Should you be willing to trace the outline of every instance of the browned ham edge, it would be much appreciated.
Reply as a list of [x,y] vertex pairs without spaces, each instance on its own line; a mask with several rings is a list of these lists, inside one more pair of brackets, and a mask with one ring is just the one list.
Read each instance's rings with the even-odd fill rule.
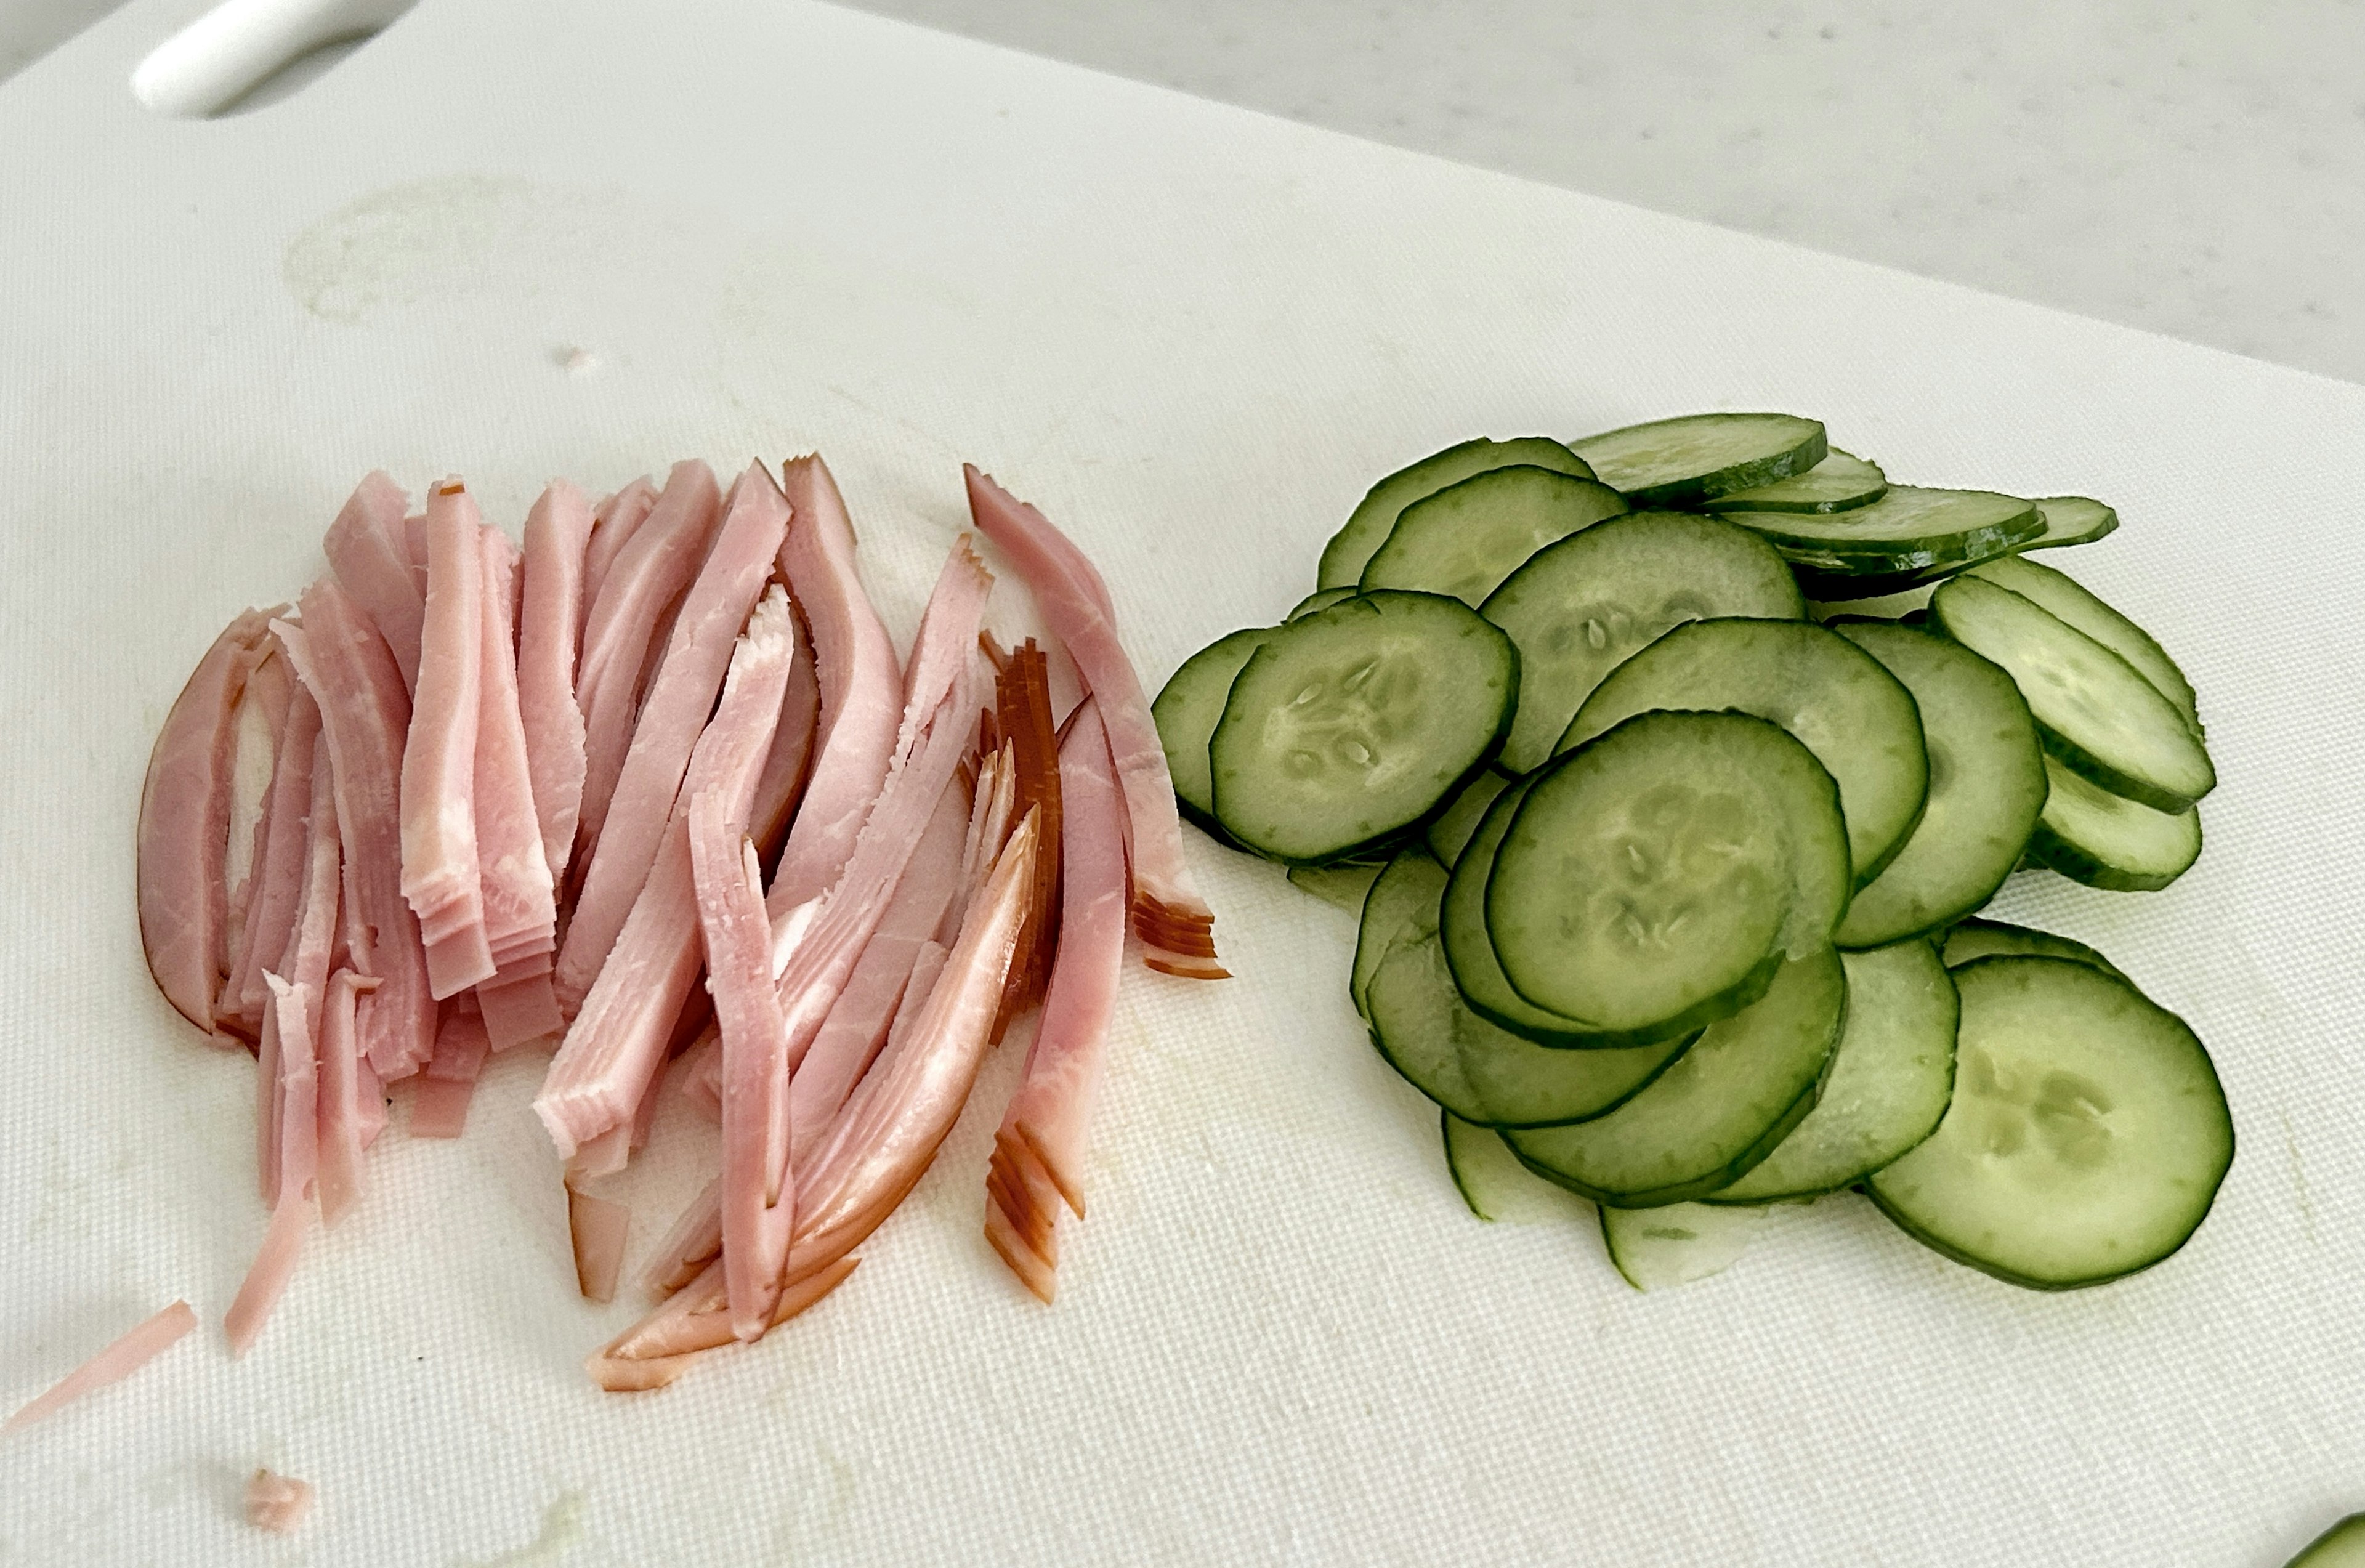
[[177,1301],[139,1324],[0,1424],[0,1434],[28,1426],[89,1394],[131,1375],[198,1326],[196,1316],[185,1301]]

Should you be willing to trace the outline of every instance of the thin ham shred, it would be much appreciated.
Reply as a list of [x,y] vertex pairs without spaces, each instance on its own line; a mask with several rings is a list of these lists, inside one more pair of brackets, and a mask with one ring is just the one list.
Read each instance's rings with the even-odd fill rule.
[[1053,1296],[1059,1203],[1083,1216],[1082,1163],[1090,1114],[1124,958],[1127,905],[1122,798],[1097,705],[1089,699],[1071,722],[1059,754],[1060,791],[1065,810],[1060,928],[1057,955],[1020,1090],[1006,1110],[990,1162],[987,1237],[1020,1278],[1047,1304]]
[[280,995],[284,982],[303,997],[306,1009],[302,1039],[307,1051],[319,1030],[319,1012],[335,945],[341,904],[341,836],[330,770],[315,767],[306,818],[306,863],[297,921],[283,952],[273,959],[285,982],[266,971],[263,978],[273,995],[273,1010],[266,1013],[259,1047],[259,1171],[263,1200],[274,1203],[282,1191],[282,1154],[288,1130],[282,1122],[287,1107],[281,1089],[285,1068],[280,1054],[289,1037],[284,1025],[275,1029],[273,1021],[285,1002]]
[[318,1163],[316,1191],[324,1224],[335,1226],[357,1201],[362,1184],[362,1156],[370,1138],[373,1115],[384,1112],[376,1083],[361,1057],[359,1013],[380,982],[345,969],[332,974],[324,1003],[319,1044]]
[[317,1171],[317,1058],[308,1020],[314,1002],[306,987],[266,974],[274,994],[274,1010],[265,1030],[275,1034],[276,1050],[265,1052],[275,1068],[278,1091],[276,1192],[264,1240],[224,1320],[232,1356],[242,1356],[258,1337],[288,1282],[300,1256],[310,1216],[308,1196]]
[[995,725],[1012,758],[1013,814],[1039,812],[1039,846],[1036,860],[1036,880],[994,1036],[998,1043],[1013,1019],[1040,1000],[1048,977],[1058,935],[1061,815],[1059,745],[1050,699],[1048,658],[1030,637],[1002,664],[996,685]]
[[1118,637],[1107,587],[1082,554],[1035,508],[1019,501],[972,465],[964,465],[970,507],[977,526],[1009,554],[1026,580],[1052,629],[1068,649],[1087,688],[1098,699],[1126,808],[1133,924],[1147,950],[1145,963],[1155,970],[1193,979],[1227,979],[1217,961],[1212,935],[1213,915],[1195,890],[1184,859],[1171,780],[1147,698]]
[[307,823],[317,752],[321,758],[321,714],[310,693],[299,685],[292,695],[276,749],[271,787],[258,825],[261,840],[251,874],[252,886],[240,958],[228,976],[217,1006],[217,1017],[241,1034],[259,1040],[270,992],[262,979],[263,969],[284,954],[296,923],[305,882]]
[[433,1055],[416,1082],[409,1126],[412,1137],[455,1138],[463,1134],[476,1082],[491,1047],[485,1021],[477,1010],[464,1003],[451,1003],[445,1009]]
[[364,477],[327,530],[323,550],[341,587],[361,606],[388,644],[408,691],[416,693],[426,607],[424,591],[410,552],[405,492],[383,471],[375,471]]
[[630,1226],[631,1210],[625,1205],[581,1191],[570,1183],[567,1187],[570,1237],[579,1292],[585,1299],[602,1304],[612,1301],[620,1276]]
[[532,793],[546,867],[554,880],[564,879],[571,857],[585,785],[585,723],[574,689],[583,634],[588,548],[594,528],[593,515],[583,492],[564,479],[552,482],[529,512],[524,528],[516,665],[519,701]]
[[249,1524],[275,1534],[293,1534],[308,1517],[315,1493],[310,1484],[260,1468],[248,1480],[243,1499],[245,1516]]
[[27,1427],[52,1414],[79,1398],[130,1376],[197,1327],[197,1317],[185,1301],[177,1301],[133,1327],[39,1396],[16,1411],[0,1428],[0,1434]]
[[[644,701],[585,874],[554,978],[562,1007],[578,1005],[590,990],[650,873],[674,813],[689,757],[715,704],[738,635],[765,585],[789,521],[789,504],[760,465],[751,466],[681,607],[656,678]],[[764,728],[768,756],[789,671],[785,657]]]
[[433,997],[449,998],[492,976],[496,967],[487,935],[475,792],[480,716],[485,599],[479,513],[460,482],[454,478],[436,485],[428,503],[429,580],[419,676],[401,773],[402,891],[418,917]]
[[811,778],[822,697],[808,638],[801,622],[792,627],[795,644],[790,671],[771,750],[759,778],[749,831],[767,867],[776,866]]
[[584,555],[581,611],[586,617],[596,601],[612,564],[657,504],[660,492],[649,477],[644,475],[601,501],[596,509]]
[[498,969],[476,989],[485,1021],[497,1050],[555,1034],[563,1027],[550,977],[556,935],[555,888],[536,810],[521,704],[516,639],[510,609],[519,577],[517,551],[499,531],[487,526],[479,536],[487,603],[482,623],[482,672],[475,801],[487,942]]
[[152,749],[143,787],[138,837],[138,902],[142,938],[151,974],[163,996],[181,1014],[225,1046],[231,1042],[216,1029],[215,1004],[229,972],[229,898],[222,876],[228,845],[237,708],[250,663],[242,656],[262,646],[273,611],[242,611],[210,646],[171,708]]

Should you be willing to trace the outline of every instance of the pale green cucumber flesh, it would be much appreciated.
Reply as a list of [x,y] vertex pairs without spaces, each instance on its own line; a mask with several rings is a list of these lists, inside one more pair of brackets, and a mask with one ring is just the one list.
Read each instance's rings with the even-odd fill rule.
[[1594,468],[1597,478],[1625,494],[1634,505],[1682,506],[1699,503],[1723,494],[1765,485],[1810,470],[1824,459],[1829,450],[1821,422],[1780,413],[1711,413],[1676,417],[1613,430],[1571,442],[1570,447]]
[[1743,1255],[1763,1226],[1767,1213],[1763,1207],[1710,1205],[1687,1203],[1647,1208],[1599,1207],[1599,1221],[1607,1250],[1619,1273],[1638,1291],[1650,1292],[1693,1282],[1724,1271]]
[[1541,436],[1502,441],[1476,439],[1453,445],[1387,476],[1373,486],[1322,552],[1317,582],[1319,588],[1352,588],[1406,507],[1439,490],[1492,468],[1521,464],[1547,467],[1581,478],[1595,478],[1592,468],[1558,441]]
[[1363,569],[1361,589],[1402,588],[1443,594],[1476,607],[1537,551],[1629,510],[1622,496],[1603,484],[1522,464],[1491,470],[1447,487],[1406,508],[1390,534]]

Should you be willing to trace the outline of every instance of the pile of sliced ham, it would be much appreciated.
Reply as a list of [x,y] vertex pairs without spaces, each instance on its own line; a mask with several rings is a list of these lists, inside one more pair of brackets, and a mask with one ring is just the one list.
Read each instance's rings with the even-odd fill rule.
[[1020,1087],[1004,1112],[985,1177],[985,1234],[1030,1292],[1053,1299],[1062,1214],[1082,1217],[1089,1113],[1130,930],[1153,970],[1218,979],[1209,912],[1190,885],[1163,754],[1101,577],[1069,538],[972,467],[966,476],[976,526],[1023,575],[1085,688],[1072,712],[1055,712],[1047,652],[1031,639],[1005,653],[984,626],[992,577],[967,535],[955,543],[904,658],[863,589],[852,521],[826,465],[811,455],[718,481],[697,461],[593,502],[562,480],[524,518],[521,547],[486,520],[458,478],[434,484],[419,510],[385,474],[365,477],[326,532],[327,571],[290,606],[241,613],[201,659],[154,744],[139,823],[139,914],[151,972],[167,1001],[218,1044],[243,1043],[258,1060],[258,1177],[271,1221],[226,1325],[235,1351],[253,1342],[296,1267],[314,1215],[334,1225],[362,1195],[364,1153],[387,1125],[390,1086],[408,1081],[409,1136],[457,1137],[487,1058],[519,1047],[555,1047],[534,1109],[551,1137],[567,1190],[579,1289],[603,1302],[618,1288],[631,1214],[582,1185],[624,1167],[644,1143],[668,1081],[721,1123],[719,1170],[641,1270],[657,1305],[588,1363],[606,1389],[662,1387],[709,1350],[758,1338],[849,1276],[857,1249],[917,1182],[966,1104],[985,1055],[1022,1016],[1038,1014]]

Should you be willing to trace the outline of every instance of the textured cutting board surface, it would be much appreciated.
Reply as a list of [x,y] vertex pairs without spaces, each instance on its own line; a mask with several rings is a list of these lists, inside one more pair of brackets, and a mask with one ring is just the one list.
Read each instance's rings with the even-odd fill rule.
[[[295,99],[211,123],[151,117],[124,84],[194,5],[138,2],[0,92],[0,1406],[24,1399],[141,1315],[186,1294],[207,1327],[143,1375],[5,1445],[0,1562],[923,1562],[2275,1563],[2365,1493],[2356,920],[2365,880],[2365,653],[2353,631],[2365,557],[2354,515],[2365,390],[1372,146],[814,5],[430,1]],[[383,1140],[360,1212],[313,1246],[262,1343],[233,1363],[218,1325],[264,1226],[252,1170],[252,1066],[207,1050],[147,983],[132,912],[131,830],[148,742],[190,665],[236,609],[293,598],[346,490],[379,465],[413,487],[456,470],[510,528],[552,474],[601,489],[692,453],[723,465],[820,447],[848,491],[874,595],[902,637],[963,517],[957,464],[974,458],[1070,530],[1101,564],[1148,681],[1226,629],[1272,620],[1309,588],[1317,546],[1378,473],[1471,433],[1559,435],[1706,407],[1797,409],[1902,480],[2107,498],[2125,527],[2061,562],[2156,632],[2196,682],[2222,776],[2200,868],[2166,894],[2129,898],[2016,878],[2001,911],[2097,943],[2214,1048],[2241,1144],[2213,1219],[2164,1267],[2098,1292],[2033,1295],[1940,1261],[1849,1197],[1790,1214],[1728,1275],[1648,1299],[1621,1284],[1584,1226],[1480,1226],[1444,1177],[1432,1113],[1365,1046],[1344,994],[1352,922],[1193,836],[1233,982],[1209,987],[1127,973],[1095,1136],[1089,1221],[1070,1228],[1057,1308],[1026,1298],[981,1239],[982,1159],[1017,1053],[990,1066],[972,1113],[849,1284],[804,1320],[652,1397],[601,1396],[577,1362],[638,1309],[576,1298],[551,1155],[526,1106],[540,1061],[498,1062],[460,1144]],[[633,1196],[637,1260],[711,1157],[711,1131],[670,1112]],[[259,1463],[315,1481],[319,1510],[296,1546],[269,1546],[236,1518],[239,1480]],[[1024,631],[1032,612],[1007,576],[995,619]]]

